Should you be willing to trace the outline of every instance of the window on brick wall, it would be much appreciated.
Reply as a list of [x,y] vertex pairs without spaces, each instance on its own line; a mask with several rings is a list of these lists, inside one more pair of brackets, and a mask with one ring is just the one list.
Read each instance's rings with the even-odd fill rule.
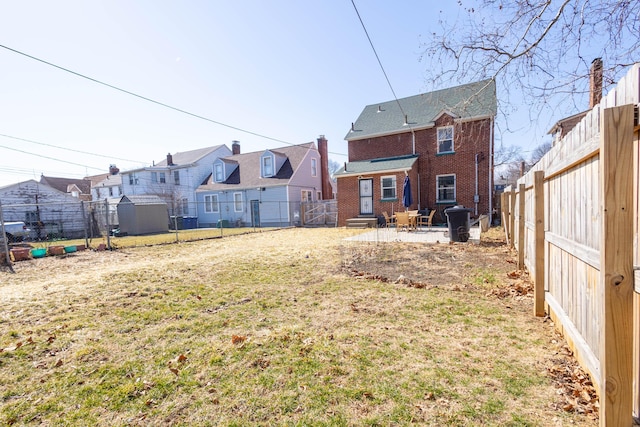
[[454,131],[452,126],[446,126],[444,127],[439,127],[437,130],[437,134],[438,154],[449,153],[454,153],[453,136]]
[[450,203],[455,202],[456,198],[456,177],[454,173],[450,175],[438,175],[436,178],[437,184],[436,182],[437,187],[436,191],[438,203]]
[[382,176],[381,179],[381,199],[397,199],[396,186],[396,176]]

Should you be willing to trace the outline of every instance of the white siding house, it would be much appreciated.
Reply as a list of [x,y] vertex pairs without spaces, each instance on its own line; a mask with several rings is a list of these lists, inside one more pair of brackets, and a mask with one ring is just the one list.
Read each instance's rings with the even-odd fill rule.
[[7,222],[12,221],[24,221],[32,231],[30,237],[34,239],[73,238],[83,237],[85,228],[83,212],[85,205],[76,197],[34,180],[26,181],[6,186],[0,188],[0,198],[2,202],[3,220]]
[[215,161],[207,179],[196,191],[198,206],[198,221],[200,227],[214,227],[223,224],[231,226],[270,226],[299,225],[301,217],[300,207],[301,201],[316,201],[322,199],[322,158],[314,142],[295,145],[244,154],[240,154],[239,144],[234,143],[234,155],[219,158]]
[[225,144],[210,147],[167,155],[165,159],[156,163],[152,166],[120,172],[122,183],[123,195],[156,195],[166,202],[172,215],[191,216],[195,217],[197,213],[195,191],[211,172],[214,161],[218,158],[231,155],[231,151]]

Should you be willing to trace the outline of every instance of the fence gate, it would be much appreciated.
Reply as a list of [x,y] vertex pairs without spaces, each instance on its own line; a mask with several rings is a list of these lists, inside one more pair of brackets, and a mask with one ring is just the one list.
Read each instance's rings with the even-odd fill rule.
[[302,224],[306,226],[337,226],[337,200],[325,200],[327,201],[305,202],[302,203]]

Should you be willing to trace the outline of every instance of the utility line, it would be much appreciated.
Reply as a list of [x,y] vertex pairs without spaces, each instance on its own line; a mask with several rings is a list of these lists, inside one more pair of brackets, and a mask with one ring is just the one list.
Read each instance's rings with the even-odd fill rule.
[[[399,101],[394,89],[386,72],[378,54],[370,37],[366,27],[364,23],[358,10],[354,0],[351,0],[351,2],[357,15],[363,29],[371,47],[380,67],[390,89],[393,95],[395,100],[399,107],[405,119],[407,116]],[[408,122],[407,125],[411,128],[410,124]]]
[[[203,120],[244,133],[259,137],[293,146],[300,145],[264,135],[251,131],[227,124],[172,106],[135,93],[82,74],[44,60],[1,44],[0,47],[26,57],[50,66],[96,83],[138,98],[175,111]],[[344,156],[344,154],[332,152],[330,153],[332,154]]]
[[142,164],[146,164],[146,162],[137,161],[129,159],[127,159],[89,152],[68,148],[40,142],[23,138],[8,135],[0,133],[0,137],[4,137],[36,144],[55,148],[69,151],[98,157],[124,161],[129,162]]
[[68,161],[47,156],[39,154],[32,153],[27,151],[21,150],[11,147],[0,145],[0,148],[3,148],[14,151],[30,155],[56,161],[73,165],[96,170],[103,171],[103,168],[99,168],[80,164]]

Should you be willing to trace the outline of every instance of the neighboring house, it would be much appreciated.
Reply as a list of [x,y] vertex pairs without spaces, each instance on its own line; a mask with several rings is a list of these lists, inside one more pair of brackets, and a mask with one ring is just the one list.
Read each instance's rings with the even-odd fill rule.
[[213,162],[218,158],[231,155],[231,151],[225,144],[167,155],[165,159],[152,166],[120,172],[122,187],[124,195],[156,195],[168,204],[171,215],[190,216],[196,217],[197,213],[195,191],[211,172]]
[[219,158],[214,162],[210,175],[197,190],[198,210],[199,227],[213,227],[222,224],[233,226],[278,226],[294,224],[300,224],[301,212],[301,202],[309,202],[332,198],[332,191],[328,172],[327,141],[322,135],[318,140],[318,149],[313,142],[242,154],[239,143],[233,142],[233,155]]
[[122,180],[119,174],[119,169],[114,165],[110,165],[109,173],[99,175],[91,176],[84,178],[91,181],[91,195],[93,201],[97,201],[120,196],[123,194],[122,187]]
[[41,174],[40,183],[46,185],[47,185],[60,191],[69,194],[79,200],[90,201],[91,199],[91,181],[87,179],[76,179],[57,177],[47,177]]
[[48,185],[33,180],[26,181],[6,186],[0,188],[0,200],[2,200],[3,221],[24,221],[32,231],[31,238],[35,239],[70,238],[84,237],[85,222],[83,212],[84,206],[78,197],[73,196],[65,191],[61,191]]
[[601,58],[597,58],[592,61],[589,76],[590,80],[589,109],[585,111],[564,118],[555,123],[549,131],[548,134],[552,135],[552,145],[554,145],[570,132],[597,104],[599,104],[602,98],[603,72],[603,64]]
[[405,176],[410,177],[413,203],[408,209],[438,209],[436,220],[445,220],[443,210],[456,204],[474,209],[474,215],[490,214],[492,210],[494,123],[497,107],[495,82],[491,79],[391,101],[366,106],[347,135],[349,161],[335,173],[338,185],[338,224],[344,226],[349,218],[378,217],[385,211],[389,213],[404,209],[402,195]]

